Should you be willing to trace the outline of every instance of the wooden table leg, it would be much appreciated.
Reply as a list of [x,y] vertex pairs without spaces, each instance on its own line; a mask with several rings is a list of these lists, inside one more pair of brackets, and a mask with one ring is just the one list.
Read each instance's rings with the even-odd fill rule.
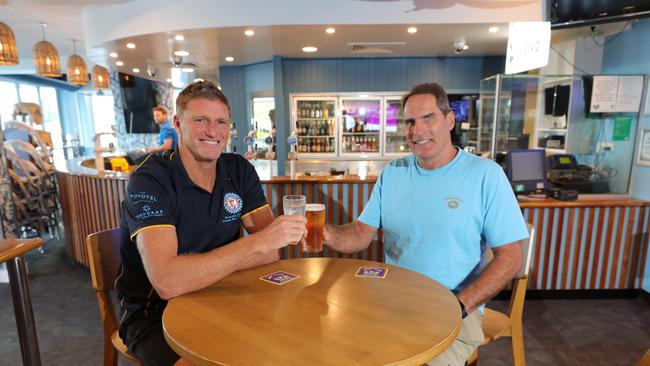
[[24,260],[20,255],[6,262],[9,276],[12,296],[23,362],[24,366],[40,366],[41,363],[35,325],[27,281],[27,274]]

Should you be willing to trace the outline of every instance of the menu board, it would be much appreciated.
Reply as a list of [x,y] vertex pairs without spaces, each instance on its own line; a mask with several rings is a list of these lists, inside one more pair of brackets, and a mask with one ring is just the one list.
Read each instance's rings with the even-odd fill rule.
[[602,75],[600,76],[594,76],[591,98],[590,112],[595,113],[638,112],[640,105],[643,88],[643,75],[620,76]]

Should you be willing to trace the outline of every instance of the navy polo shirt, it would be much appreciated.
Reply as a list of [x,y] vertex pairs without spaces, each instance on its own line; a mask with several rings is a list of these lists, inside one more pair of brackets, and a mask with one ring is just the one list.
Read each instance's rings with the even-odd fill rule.
[[121,325],[125,325],[137,317],[145,315],[147,310],[152,307],[164,307],[167,303],[160,298],[153,288],[146,274],[135,240],[136,233],[154,227],[175,227],[178,241],[178,254],[201,253],[223,246],[239,238],[241,218],[267,204],[259,178],[254,168],[247,160],[236,154],[221,154],[217,162],[217,178],[212,193],[208,192],[192,182],[177,152],[151,154],[130,176],[125,197],[122,203],[121,241],[122,271],[116,282],[116,289],[123,313]]

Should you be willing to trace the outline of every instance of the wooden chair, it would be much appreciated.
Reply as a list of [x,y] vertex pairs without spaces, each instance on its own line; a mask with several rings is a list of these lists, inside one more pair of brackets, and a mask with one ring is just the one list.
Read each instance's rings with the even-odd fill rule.
[[650,347],[646,352],[642,358],[641,358],[636,366],[650,366]]
[[[513,280],[512,292],[507,313],[504,313],[485,307],[482,326],[485,336],[485,340],[482,346],[489,344],[499,338],[510,336],[512,343],[513,366],[525,366],[524,344],[523,337],[523,309],[528,280],[528,276],[534,240],[535,230],[533,225],[527,224],[529,234],[529,238],[520,241],[522,252],[522,267]],[[468,362],[468,365],[477,365],[478,350],[472,356]]]
[[86,241],[87,250],[89,254],[90,269],[93,288],[95,289],[104,331],[104,365],[117,365],[117,350],[130,360],[141,365],[137,357],[130,353],[120,337],[118,332],[119,326],[110,293],[114,288],[115,281],[119,273],[121,260],[120,255],[120,229],[113,229],[94,233],[87,236]]

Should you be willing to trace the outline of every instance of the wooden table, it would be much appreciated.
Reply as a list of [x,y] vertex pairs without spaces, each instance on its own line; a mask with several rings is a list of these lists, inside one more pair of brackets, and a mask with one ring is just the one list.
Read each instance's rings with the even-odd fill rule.
[[0,263],[6,262],[9,276],[15,315],[21,350],[22,357],[24,365],[37,366],[41,364],[36,333],[35,325],[27,281],[27,276],[24,259],[21,257],[26,253],[42,245],[43,241],[39,238],[32,239],[0,239]]
[[[454,340],[461,326],[460,308],[454,295],[440,284],[420,274],[398,267],[375,262],[350,259],[315,258],[285,260],[232,274],[205,289],[170,300],[163,314],[163,326],[166,339],[172,348],[184,358],[197,365],[420,365],[443,352]],[[259,278],[277,271],[284,271],[301,277],[281,285],[265,282]],[[376,266],[388,268],[385,279],[354,276],[360,266]]]

